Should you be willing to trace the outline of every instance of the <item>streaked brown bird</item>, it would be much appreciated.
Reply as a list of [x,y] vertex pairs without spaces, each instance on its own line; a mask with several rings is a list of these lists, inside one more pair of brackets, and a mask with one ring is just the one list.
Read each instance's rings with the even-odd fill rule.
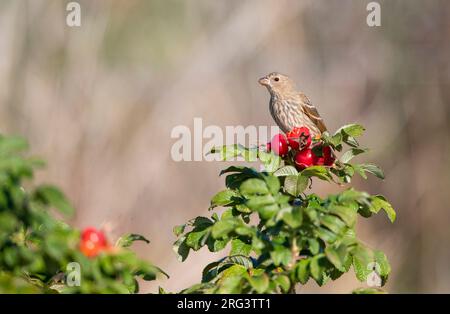
[[312,137],[320,136],[327,129],[315,106],[310,101],[308,97],[303,93],[296,90],[294,82],[287,76],[276,72],[273,72],[264,77],[259,79],[259,83],[267,88],[271,96],[269,108],[273,118],[282,131],[286,133],[290,131],[295,127],[305,126],[309,128]]

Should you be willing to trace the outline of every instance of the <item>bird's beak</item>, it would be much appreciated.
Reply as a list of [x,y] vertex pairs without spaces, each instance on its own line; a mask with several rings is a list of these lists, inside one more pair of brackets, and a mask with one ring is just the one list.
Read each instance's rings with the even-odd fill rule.
[[263,77],[258,80],[258,81],[261,85],[265,86],[269,86],[270,85],[270,81],[267,77]]

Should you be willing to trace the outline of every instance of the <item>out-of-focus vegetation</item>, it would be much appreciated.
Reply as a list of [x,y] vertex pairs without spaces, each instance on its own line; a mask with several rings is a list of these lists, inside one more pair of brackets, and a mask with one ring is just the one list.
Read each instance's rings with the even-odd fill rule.
[[[93,251],[94,242],[87,239],[80,239],[80,233],[66,224],[54,218],[50,210],[55,209],[66,215],[72,214],[74,210],[64,195],[57,187],[49,185],[31,186],[27,179],[33,178],[34,168],[43,165],[41,161],[21,155],[27,144],[22,138],[4,137],[0,135],[0,293],[134,293],[139,291],[138,279],[153,280],[158,273],[163,273],[160,269],[138,258],[135,253],[126,248],[136,240],[146,239],[136,235],[127,235],[117,241],[117,246],[108,245],[107,249]],[[86,250],[85,243],[87,243],[91,250]]]
[[[386,195],[397,209],[398,219],[392,227],[377,217],[370,225],[363,221],[357,225],[358,235],[389,255],[393,272],[386,289],[391,292],[450,292],[450,250],[444,244],[450,236],[447,187],[450,183],[450,64],[450,2],[443,0],[411,0],[381,1],[382,26],[371,28],[366,25],[366,1],[340,0],[297,1],[283,0],[214,1],[204,0],[186,1],[176,0],[81,1],[82,27],[70,28],[65,25],[65,0],[6,0],[0,2],[0,131],[4,134],[19,134],[30,139],[34,152],[49,161],[48,170],[37,174],[37,182],[50,181],[63,188],[78,210],[71,223],[80,226],[105,224],[115,236],[130,230],[147,235],[153,240],[151,246],[135,245],[141,255],[164,267],[172,278],[159,284],[169,291],[177,291],[198,281],[202,265],[217,259],[202,251],[183,264],[179,263],[170,248],[174,238],[168,226],[182,223],[191,217],[204,214],[210,198],[223,185],[217,174],[222,165],[208,162],[173,162],[170,157],[172,127],[182,124],[191,127],[194,117],[202,117],[205,125],[272,125],[266,92],[255,82],[262,75],[274,71],[289,74],[316,105],[331,131],[349,121],[359,121],[370,130],[364,137],[364,143],[371,147],[370,158],[385,170],[387,178],[383,183],[354,180],[357,189]],[[347,292],[357,284],[352,277],[343,275],[330,291]],[[318,184],[312,188],[319,196],[339,192],[341,188]],[[308,284],[299,291],[315,292],[317,287]],[[142,291],[154,291],[153,283],[142,286]]]

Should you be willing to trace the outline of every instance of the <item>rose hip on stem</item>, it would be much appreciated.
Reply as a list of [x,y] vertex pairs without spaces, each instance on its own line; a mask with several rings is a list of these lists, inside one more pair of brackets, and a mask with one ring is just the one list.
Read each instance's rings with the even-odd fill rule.
[[288,145],[286,137],[282,134],[281,133],[275,135],[270,143],[270,147],[273,152],[277,155],[281,156],[285,156],[288,152]]

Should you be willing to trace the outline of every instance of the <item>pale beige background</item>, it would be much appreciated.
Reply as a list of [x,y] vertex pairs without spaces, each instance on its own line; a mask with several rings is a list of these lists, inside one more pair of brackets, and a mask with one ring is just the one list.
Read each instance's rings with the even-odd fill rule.
[[[360,122],[369,129],[362,142],[373,150],[364,160],[376,162],[385,169],[387,180],[354,180],[357,188],[386,195],[398,211],[398,221],[392,226],[383,215],[358,224],[359,233],[364,240],[387,253],[393,268],[387,288],[390,292],[450,292],[449,203],[450,160],[449,156],[450,80],[450,1],[382,1],[382,27],[370,29],[366,24],[366,1],[287,1],[211,1],[207,0],[175,1],[79,1],[82,8],[82,27],[67,28],[65,5],[68,1],[54,0],[0,0],[0,129],[2,133],[24,135],[30,140],[33,153],[49,161],[48,169],[40,172],[36,179],[61,185],[79,210],[71,223],[79,227],[108,225],[112,237],[125,232],[139,232],[151,239],[151,245],[136,245],[139,254],[165,269],[172,278],[143,286],[143,292],[155,292],[158,284],[171,291],[177,291],[200,280],[202,267],[217,257],[204,250],[190,256],[185,263],[179,263],[172,251],[172,227],[198,215],[206,214],[210,197],[223,186],[223,179],[217,176],[224,164],[205,162],[173,162],[170,156],[172,127],[180,124],[192,127],[193,117],[201,117],[207,125],[273,125],[268,110],[268,93],[256,83],[260,76],[274,70],[290,74],[318,107],[331,131],[348,122]],[[348,292],[361,285],[350,274],[322,289],[311,283],[299,291]],[[339,190],[334,186],[315,184],[314,191],[322,195]]]

